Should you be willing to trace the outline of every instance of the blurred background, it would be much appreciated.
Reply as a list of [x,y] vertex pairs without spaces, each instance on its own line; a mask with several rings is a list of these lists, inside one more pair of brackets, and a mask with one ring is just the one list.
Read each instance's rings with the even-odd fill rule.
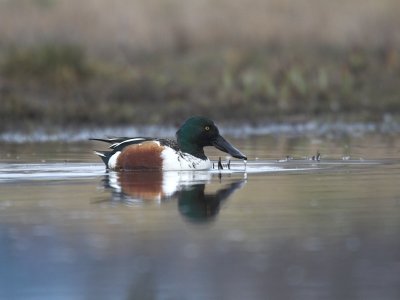
[[[0,1],[0,299],[324,299],[400,299],[400,10],[400,0],[9,0]],[[232,161],[232,170],[201,172],[133,172],[125,175],[106,171],[101,161],[93,152],[108,146],[88,141],[88,137],[125,136],[170,137],[188,116],[202,114],[214,119],[228,139],[250,159],[247,168],[238,160]],[[215,163],[225,153],[207,148],[206,153]]]
[[221,122],[242,122],[256,125],[268,122],[300,122],[314,119],[326,122],[342,121],[351,122],[380,122],[386,118],[399,119],[400,108],[400,0],[295,0],[188,0],[119,0],[111,2],[106,0],[0,0],[0,131],[31,130],[38,128],[159,124],[177,125],[190,115],[205,114]]

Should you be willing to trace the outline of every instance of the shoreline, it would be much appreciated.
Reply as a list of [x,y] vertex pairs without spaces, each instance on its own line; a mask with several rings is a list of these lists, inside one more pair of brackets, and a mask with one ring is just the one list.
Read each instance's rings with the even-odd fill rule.
[[[267,123],[260,125],[254,125],[242,123],[233,125],[228,123],[219,122],[219,128],[224,135],[234,138],[246,138],[254,136],[275,136],[280,135],[288,137],[321,137],[325,136],[336,137],[341,137],[346,136],[353,137],[357,137],[369,134],[377,134],[388,135],[400,133],[400,122],[389,118],[381,122],[323,122],[314,120],[306,122],[288,123]],[[0,143],[8,143],[61,142],[82,142],[94,137],[131,136],[129,137],[142,136],[167,137],[168,138],[174,137],[177,127],[170,125],[164,126],[150,125],[148,126],[108,126],[104,127],[64,128],[59,127],[50,129],[40,128],[30,132],[21,130],[11,131],[0,133]]]

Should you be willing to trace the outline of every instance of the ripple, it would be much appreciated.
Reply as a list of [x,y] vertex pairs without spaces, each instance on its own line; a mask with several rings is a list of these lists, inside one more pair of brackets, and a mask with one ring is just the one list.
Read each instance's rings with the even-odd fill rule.
[[29,164],[20,164],[12,163],[10,164],[0,164],[0,182],[34,181],[35,180],[52,180],[71,179],[87,177],[95,177],[104,174],[104,167],[100,164],[76,163],[51,163]]
[[[302,160],[292,160],[287,162],[267,161],[258,160],[256,161],[250,161],[246,164],[240,161],[231,162],[229,169],[224,163],[224,170],[213,169],[206,171],[169,171],[165,173],[168,178],[178,177],[181,182],[193,183],[199,181],[207,181],[210,175],[220,174],[221,175],[228,174],[243,173],[245,177],[249,174],[269,173],[280,172],[296,172],[311,171],[345,167],[348,166],[355,166],[383,164],[385,161],[351,160],[330,160],[319,162],[300,159]],[[62,162],[58,163],[4,163],[0,164],[0,182],[36,181],[57,180],[63,180],[85,178],[92,178],[104,175],[106,171],[103,164],[99,163],[69,163]],[[217,167],[217,161],[213,164]]]

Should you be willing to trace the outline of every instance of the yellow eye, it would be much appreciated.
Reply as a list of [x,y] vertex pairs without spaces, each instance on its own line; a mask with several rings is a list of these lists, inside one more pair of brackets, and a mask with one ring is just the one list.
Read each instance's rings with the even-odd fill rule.
[[205,126],[204,128],[207,132],[208,130],[209,132],[210,128],[209,126]]

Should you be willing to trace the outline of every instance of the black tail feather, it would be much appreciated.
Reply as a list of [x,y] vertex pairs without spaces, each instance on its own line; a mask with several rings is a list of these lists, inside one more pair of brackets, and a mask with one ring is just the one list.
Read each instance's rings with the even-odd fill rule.
[[94,153],[100,157],[108,169],[108,164],[109,160],[113,153],[112,151],[95,151]]

